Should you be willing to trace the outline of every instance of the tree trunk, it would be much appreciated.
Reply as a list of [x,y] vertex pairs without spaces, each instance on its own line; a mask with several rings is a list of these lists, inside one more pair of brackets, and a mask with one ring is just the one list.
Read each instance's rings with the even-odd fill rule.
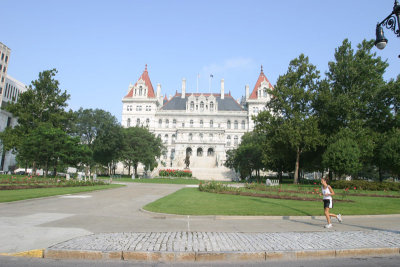
[[379,181],[382,182],[383,182],[383,176],[382,171],[380,165],[378,168],[379,177]]
[[128,176],[131,176],[131,166],[129,163],[128,168]]
[[136,178],[138,178],[138,174],[137,170],[138,164],[135,163],[134,165],[135,177]]
[[298,178],[299,166],[300,154],[300,150],[299,148],[297,149],[296,158],[295,168],[294,177],[294,184],[298,184]]

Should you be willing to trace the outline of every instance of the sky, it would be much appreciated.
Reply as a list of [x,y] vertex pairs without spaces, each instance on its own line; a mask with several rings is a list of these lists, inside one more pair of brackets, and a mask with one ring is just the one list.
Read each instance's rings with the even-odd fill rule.
[[[225,93],[231,93],[235,99],[244,96],[246,84],[253,90],[262,64],[265,75],[274,86],[280,76],[286,73],[290,61],[302,53],[309,57],[310,63],[315,64],[323,77],[328,70],[328,62],[334,60],[335,49],[340,46],[345,38],[349,39],[354,49],[364,39],[375,39],[376,24],[392,12],[394,0],[340,0],[332,1],[310,0],[299,1],[253,0],[194,0],[190,1],[166,0],[115,0],[111,1],[43,0],[1,0],[0,5],[1,22],[0,41],[12,50],[7,74],[27,85],[37,78],[40,71],[56,68],[58,72],[56,78],[60,83],[60,88],[70,93],[69,108],[73,110],[95,108],[103,109],[110,112],[121,122],[122,99],[127,93],[129,84],[137,81],[147,64],[150,78],[155,90],[160,82],[163,94],[169,96],[181,91],[182,77],[187,79],[187,92],[197,92],[197,75],[200,92],[208,93],[211,73],[211,91],[219,94],[221,78],[225,80]],[[383,78],[390,80],[400,74],[400,39],[390,30],[384,29],[388,44],[384,50],[372,49],[390,64]]]

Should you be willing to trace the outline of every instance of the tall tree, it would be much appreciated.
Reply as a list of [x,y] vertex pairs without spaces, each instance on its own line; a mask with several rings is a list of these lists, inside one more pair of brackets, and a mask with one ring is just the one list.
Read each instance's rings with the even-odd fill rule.
[[315,150],[318,145],[322,142],[323,138],[319,131],[317,118],[314,113],[312,106],[319,80],[319,73],[314,65],[310,64],[308,58],[302,54],[298,57],[290,62],[287,73],[284,75],[280,76],[274,89],[269,91],[272,96],[271,101],[266,105],[267,109],[264,114],[256,118],[256,130],[266,134],[266,138],[276,143],[280,143],[292,150],[295,156],[294,179],[294,183],[298,183],[298,176],[301,155],[305,152]]
[[225,166],[234,169],[240,173],[242,180],[246,177],[250,177],[251,178],[254,171],[256,172],[256,176],[259,180],[260,176],[260,170],[264,169],[263,154],[262,145],[264,141],[264,136],[260,135],[256,132],[251,132],[243,135],[242,140],[238,148],[234,150],[230,150],[227,154],[227,161],[225,162]]
[[140,162],[146,167],[144,168],[152,171],[157,164],[156,158],[160,157],[163,149],[163,146],[160,138],[156,138],[153,134],[149,132],[147,128],[141,127],[130,127],[128,128],[123,128],[123,133],[124,147],[121,158],[127,163],[132,165],[134,169],[136,178],[138,175],[137,169]]
[[[18,154],[18,159],[22,159],[23,163],[28,163],[33,165],[40,164],[51,161],[53,165],[56,165],[55,161],[59,158],[56,154],[60,151],[49,149],[47,155],[40,153],[33,153],[35,148],[27,144],[32,144],[40,138],[39,134],[45,134],[44,124],[49,128],[47,132],[51,135],[54,134],[50,139],[45,140],[47,145],[56,146],[66,137],[60,134],[60,132],[70,132],[71,126],[72,111],[66,111],[67,103],[69,96],[66,91],[62,92],[59,88],[59,82],[53,78],[58,71],[53,69],[41,72],[38,79],[32,82],[27,91],[21,94],[17,102],[8,104],[5,108],[18,118],[18,124],[13,128],[9,128],[1,134],[1,138],[5,147],[7,150],[14,149]],[[44,143],[37,145],[44,146]]]

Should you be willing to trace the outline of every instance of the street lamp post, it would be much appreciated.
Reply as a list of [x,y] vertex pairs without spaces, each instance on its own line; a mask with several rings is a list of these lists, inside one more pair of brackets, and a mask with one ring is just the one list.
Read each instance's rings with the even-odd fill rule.
[[[382,26],[384,26],[388,29],[392,30],[397,36],[398,37],[400,37],[400,5],[398,1],[399,0],[395,0],[393,10],[391,14],[387,16],[384,20],[377,24],[376,29],[376,39],[375,44],[378,49],[384,49],[388,41],[384,36],[384,34]],[[400,54],[399,57],[400,59]]]

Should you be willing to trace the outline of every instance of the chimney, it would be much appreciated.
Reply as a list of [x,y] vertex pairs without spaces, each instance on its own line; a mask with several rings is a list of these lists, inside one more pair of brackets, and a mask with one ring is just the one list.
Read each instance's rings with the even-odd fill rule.
[[182,93],[181,98],[185,98],[186,90],[186,80],[184,77],[182,80]]
[[161,94],[161,85],[159,82],[157,85],[157,90],[156,97],[159,98],[160,98]]
[[249,97],[249,85],[246,85],[245,87],[245,91],[246,101]]
[[221,99],[224,99],[224,79],[221,79]]

